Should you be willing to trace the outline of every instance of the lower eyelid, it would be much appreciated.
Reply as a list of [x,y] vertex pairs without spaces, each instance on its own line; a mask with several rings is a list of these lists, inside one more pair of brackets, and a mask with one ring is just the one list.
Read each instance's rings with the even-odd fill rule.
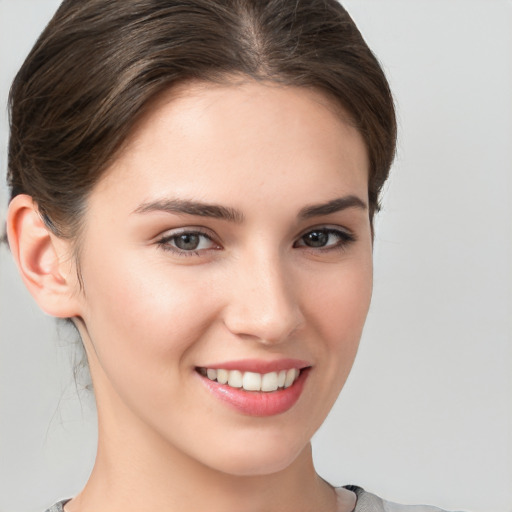
[[323,231],[329,235],[333,235],[338,237],[339,241],[337,244],[333,244],[326,246],[317,248],[308,246],[304,244],[297,247],[304,247],[315,250],[327,249],[334,248],[357,241],[355,235],[345,230],[325,227],[320,227],[311,229],[304,233],[299,237],[294,245],[301,240],[310,233],[316,231]]
[[[219,248],[220,246],[213,237],[208,234],[198,230],[182,230],[175,233],[169,233],[161,237],[157,240],[157,244],[163,249],[168,251],[186,255],[199,255],[201,251],[205,251]],[[170,244],[172,241],[176,240],[180,235],[197,235],[207,240],[211,246],[207,248],[186,250]]]
[[[168,233],[157,240],[157,244],[164,250],[185,256],[200,256],[202,252],[220,249],[220,244],[209,234],[196,229],[186,230],[186,229],[173,233]],[[356,241],[356,238],[354,234],[345,230],[326,227],[319,227],[308,230],[299,237],[293,245],[295,247],[309,249],[315,251],[343,249],[346,246]],[[338,242],[329,245],[317,247],[309,246],[304,243],[298,245],[302,238],[314,231],[323,231],[329,235],[333,235],[338,238]],[[209,247],[196,249],[182,249],[170,243],[180,236],[185,234],[198,235],[207,240]]]

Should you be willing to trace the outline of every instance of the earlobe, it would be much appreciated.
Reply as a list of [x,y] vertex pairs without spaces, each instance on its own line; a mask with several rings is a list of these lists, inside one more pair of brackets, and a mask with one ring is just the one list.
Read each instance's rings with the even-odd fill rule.
[[22,194],[14,197],[9,206],[7,218],[7,232],[10,248],[22,278],[28,289],[43,311],[53,316],[64,318],[77,316],[76,278],[73,269],[74,264],[69,257],[69,243],[55,236],[44,223],[36,205],[30,196]]

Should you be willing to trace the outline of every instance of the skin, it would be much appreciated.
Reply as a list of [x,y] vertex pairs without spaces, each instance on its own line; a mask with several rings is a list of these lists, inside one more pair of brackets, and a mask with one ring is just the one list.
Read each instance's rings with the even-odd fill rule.
[[[372,239],[367,204],[367,152],[362,138],[340,109],[318,91],[248,81],[237,85],[194,84],[170,91],[158,99],[140,122],[120,154],[90,195],[81,238],[80,265],[84,288],[80,291],[70,242],[58,239],[44,227],[30,198],[20,195],[11,202],[8,225],[10,242],[24,280],[43,309],[53,315],[74,318],[86,347],[98,406],[99,442],[96,464],[84,491],[65,506],[69,512],[150,510],[269,511],[353,510],[356,498],[350,491],[341,491],[337,500],[332,488],[315,474],[309,441],[327,415],[344,384],[352,366],[370,302],[372,286]],[[307,361],[311,368],[299,401],[285,413],[263,418],[246,415],[228,407],[205,389],[195,369],[223,361],[246,359],[274,360],[291,357]],[[237,210],[243,222],[194,215],[141,210],[141,205],[171,199],[202,201]],[[361,204],[305,219],[297,217],[303,208],[349,196],[358,198]],[[198,250],[178,254],[174,234],[199,230],[205,233]],[[317,228],[339,230],[343,235],[328,234],[325,247],[310,247],[306,234]]]

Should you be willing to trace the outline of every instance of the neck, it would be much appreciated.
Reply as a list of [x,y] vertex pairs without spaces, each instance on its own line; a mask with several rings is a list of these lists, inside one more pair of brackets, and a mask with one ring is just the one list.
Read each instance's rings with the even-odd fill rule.
[[234,512],[254,512],[264,510],[268,512],[304,511],[319,510],[336,511],[336,495],[332,488],[315,473],[312,459],[311,446],[309,442],[292,463],[285,468],[272,474],[246,475],[227,474],[205,465],[170,445],[143,422],[134,417],[128,418],[119,411],[118,405],[98,401],[99,432],[97,457],[90,479],[82,492],[66,506],[66,512],[87,512],[93,510],[101,510],[105,512],[132,512],[143,510],[157,510],[161,512],[187,511]]
[[87,512],[91,510],[102,510],[106,512],[153,510],[161,512],[187,511],[234,512],[254,512],[263,510],[267,512],[306,511],[317,510],[334,511],[336,498],[332,488],[315,473],[309,444],[290,466],[274,474],[242,476],[226,474],[205,466],[170,448],[162,447],[156,451],[147,438],[144,446],[135,446],[132,440],[119,436],[114,444],[110,436],[107,444],[104,436],[100,436],[96,463],[88,483],[80,495],[67,508],[68,512]]

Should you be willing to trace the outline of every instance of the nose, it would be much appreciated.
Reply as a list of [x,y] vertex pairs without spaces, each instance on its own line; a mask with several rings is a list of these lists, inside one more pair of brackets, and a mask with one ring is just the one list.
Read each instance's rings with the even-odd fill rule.
[[304,320],[292,273],[286,270],[286,264],[277,256],[260,255],[244,261],[240,260],[234,275],[232,275],[229,284],[229,301],[224,310],[224,323],[233,334],[243,337],[250,337],[262,343],[269,345],[284,342],[303,324]]

